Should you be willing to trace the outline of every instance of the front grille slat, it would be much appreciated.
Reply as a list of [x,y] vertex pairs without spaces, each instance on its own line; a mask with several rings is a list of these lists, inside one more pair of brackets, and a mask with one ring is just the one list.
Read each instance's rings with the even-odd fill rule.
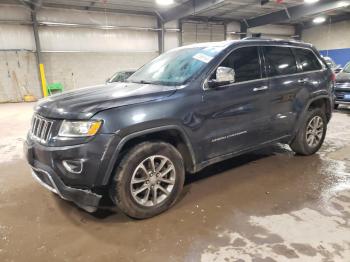
[[40,133],[40,138],[43,139],[44,139],[44,137],[48,124],[48,122],[47,121],[43,121],[43,127]]
[[35,134],[39,123],[38,118],[35,118],[34,123],[34,125],[33,132],[31,133]]
[[50,133],[51,135],[52,122],[48,122],[48,126],[44,139],[46,142],[49,138]]
[[47,143],[50,137],[53,123],[52,121],[37,115],[34,115],[32,125],[31,131],[30,132],[33,138],[38,140],[43,143]]

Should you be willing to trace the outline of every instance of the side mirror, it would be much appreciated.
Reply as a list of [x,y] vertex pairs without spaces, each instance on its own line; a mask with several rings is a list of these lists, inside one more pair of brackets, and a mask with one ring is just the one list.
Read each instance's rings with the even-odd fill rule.
[[218,67],[216,71],[216,79],[210,80],[208,82],[208,87],[211,88],[212,88],[229,84],[235,82],[235,73],[234,69],[227,67]]
[[226,67],[218,67],[216,73],[216,81],[219,82],[235,82],[235,72],[232,68]]

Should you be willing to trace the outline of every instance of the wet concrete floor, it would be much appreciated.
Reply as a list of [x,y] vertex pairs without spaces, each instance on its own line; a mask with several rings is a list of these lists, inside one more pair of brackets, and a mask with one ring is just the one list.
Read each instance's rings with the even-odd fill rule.
[[22,156],[22,142],[29,125],[33,104],[0,104],[0,216],[0,261],[141,261],[327,261],[350,261],[350,110],[342,109],[335,113],[330,125],[324,146],[318,154],[308,157],[296,157],[287,146],[278,145],[253,153],[238,157],[210,167],[196,175],[188,178],[180,201],[170,211],[151,219],[140,221],[132,220],[114,210],[104,210],[94,215],[88,214],[44,189],[34,181],[30,174],[30,170]]

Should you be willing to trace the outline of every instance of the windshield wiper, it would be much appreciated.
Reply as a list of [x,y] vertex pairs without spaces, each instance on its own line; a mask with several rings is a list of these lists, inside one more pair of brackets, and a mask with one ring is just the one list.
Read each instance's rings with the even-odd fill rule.
[[148,81],[142,80],[138,83],[145,84],[153,84],[153,83]]

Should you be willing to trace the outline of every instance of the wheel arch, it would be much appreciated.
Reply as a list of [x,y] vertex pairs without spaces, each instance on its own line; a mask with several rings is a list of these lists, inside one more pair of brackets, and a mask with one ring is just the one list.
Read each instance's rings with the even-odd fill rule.
[[196,160],[192,145],[189,139],[185,133],[180,127],[173,125],[168,125],[144,130],[132,133],[122,138],[118,144],[114,152],[102,182],[104,186],[105,185],[109,184],[113,171],[120,160],[123,156],[126,151],[134,146],[139,143],[147,141],[159,141],[166,142],[175,146],[182,156],[184,160],[185,168],[187,172],[194,173],[196,170]]
[[310,101],[310,102],[306,110],[308,110],[311,108],[318,108],[323,109],[326,115],[328,123],[329,122],[332,114],[332,104],[330,99],[328,98],[330,97],[319,97]]
[[328,95],[321,95],[323,96],[318,96],[311,99],[308,102],[300,114],[300,116],[297,123],[293,133],[292,140],[293,140],[298,131],[302,125],[304,119],[306,114],[310,108],[320,108],[324,110],[327,118],[327,121],[329,121],[332,115],[332,102]]

